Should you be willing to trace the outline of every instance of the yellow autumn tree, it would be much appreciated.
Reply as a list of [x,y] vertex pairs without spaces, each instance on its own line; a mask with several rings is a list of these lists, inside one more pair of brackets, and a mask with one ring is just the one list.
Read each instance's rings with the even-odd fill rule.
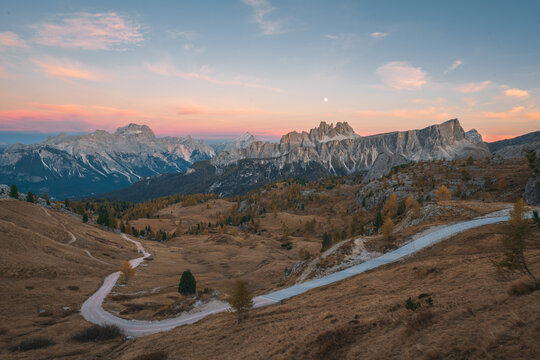
[[527,260],[525,256],[525,251],[526,245],[525,240],[530,234],[530,230],[526,221],[526,213],[527,209],[522,198],[514,204],[514,208],[510,213],[510,223],[508,235],[503,240],[503,251],[504,258],[500,261],[495,263],[499,270],[511,272],[519,272],[527,274],[533,280],[533,288],[539,288],[540,284],[529,268]]
[[123,261],[119,269],[123,282],[126,283],[135,275],[135,271],[133,267],[131,265],[129,261]]
[[248,311],[253,308],[252,296],[250,292],[246,283],[241,280],[237,280],[234,285],[229,298],[228,301],[232,308],[237,314],[237,318],[239,324],[242,321]]
[[449,190],[448,189],[445,185],[441,185],[438,189],[436,193],[437,200],[438,202],[450,200],[451,199],[451,195]]
[[421,215],[421,207],[419,203],[415,200],[412,207],[412,217],[415,219],[420,217]]
[[415,200],[413,196],[411,195],[409,195],[406,199],[405,203],[406,211],[407,212],[411,209],[414,204]]
[[497,189],[500,191],[504,189],[505,187],[506,189],[506,179],[507,178],[504,177],[500,178],[498,182]]
[[398,207],[397,198],[397,196],[393,192],[388,198],[384,206],[383,213],[388,216],[390,217],[394,217],[396,215]]
[[391,235],[394,230],[395,226],[390,217],[386,217],[383,223],[382,228],[383,237],[387,240],[389,239]]

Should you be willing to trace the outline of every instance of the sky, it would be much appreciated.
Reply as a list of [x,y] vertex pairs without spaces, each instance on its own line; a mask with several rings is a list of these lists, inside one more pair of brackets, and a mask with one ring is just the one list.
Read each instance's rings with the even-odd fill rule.
[[311,129],[323,121],[330,123],[346,121],[361,135],[420,128],[458,117],[465,130],[476,128],[488,142],[540,130],[540,1],[320,1],[315,0],[125,1],[3,1],[0,10],[0,130],[4,133],[79,133],[102,129],[110,131],[133,122],[150,126],[158,136],[172,135],[211,139],[232,138],[247,131],[262,139],[275,139],[290,131]]

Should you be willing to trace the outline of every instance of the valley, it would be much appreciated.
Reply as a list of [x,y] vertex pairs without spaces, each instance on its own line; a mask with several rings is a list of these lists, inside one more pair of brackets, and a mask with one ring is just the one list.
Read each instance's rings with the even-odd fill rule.
[[[4,350],[38,332],[52,339],[56,345],[28,352],[28,356],[76,356],[91,351],[91,355],[130,359],[133,353],[143,353],[139,345],[174,359],[167,339],[190,328],[190,334],[198,334],[196,329],[213,334],[207,327],[224,326],[223,336],[234,340],[237,328],[228,323],[235,317],[226,313],[200,317],[226,308],[231,286],[239,278],[246,282],[258,302],[268,303],[267,294],[286,289],[358,266],[392,251],[421,236],[461,221],[507,212],[523,192],[530,171],[524,159],[497,161],[493,160],[463,160],[423,162],[394,168],[384,177],[364,183],[356,176],[326,178],[316,182],[294,179],[274,182],[240,197],[222,198],[211,195],[197,195],[163,198],[131,205],[102,201],[45,207],[18,200],[0,200],[5,235],[3,246],[13,249],[2,262],[4,282],[20,292],[4,296],[3,322],[9,323],[20,317],[9,312],[17,302],[18,311],[27,314],[16,330],[5,328]],[[415,274],[419,268],[444,267],[445,277],[458,270],[464,276],[462,254],[469,254],[470,262],[486,269],[484,278],[503,294],[513,276],[502,281],[486,261],[499,251],[506,224],[494,224],[467,231],[401,260],[282,301],[275,305],[254,309],[239,329],[259,328],[279,339],[276,329],[282,326],[299,327],[294,346],[284,339],[282,345],[273,347],[276,357],[293,358],[331,357],[328,350],[339,345],[338,358],[359,356],[362,352],[358,346],[369,338],[358,338],[358,326],[374,316],[369,304],[353,307],[358,316],[344,324],[348,311],[334,309],[331,317],[313,319],[318,326],[302,327],[297,314],[288,321],[279,320],[283,311],[301,314],[308,309],[315,310],[312,296],[322,296],[328,308],[358,296],[352,288],[336,302],[327,293],[341,293],[357,280],[397,271]],[[138,257],[136,247],[121,236],[94,223],[104,211],[117,217],[116,226],[136,235],[151,257],[135,268],[135,276],[125,284],[117,283],[103,301],[103,309],[118,318],[141,321],[165,321],[177,317],[199,321],[166,332],[126,341],[119,338],[101,342],[91,349],[59,333],[68,329],[72,334],[88,326],[79,310],[84,302],[99,288],[104,277],[117,270],[121,261]],[[419,279],[412,288],[407,282],[417,278],[397,277],[402,284],[380,304],[398,307],[399,299],[429,293],[435,304],[424,326],[451,321],[449,300],[439,302],[442,295],[460,298],[459,291]],[[392,320],[381,314],[374,321],[382,327],[391,325],[394,330],[403,328],[405,338],[422,329],[407,329],[419,314],[408,315],[408,310],[393,310]],[[185,296],[177,293],[180,273],[189,269],[197,280],[197,295]],[[29,231],[36,238],[30,259],[39,259],[39,267],[27,262],[24,249],[8,245],[23,234],[27,236]],[[538,245],[533,240],[539,233],[532,224],[526,253],[536,270]],[[376,220],[380,212],[391,218],[395,226],[390,236],[385,236]],[[189,346],[182,349],[181,358],[215,357],[217,353],[199,353]],[[79,214],[73,214],[69,209],[86,209],[90,223],[83,223]],[[444,185],[450,189],[451,199],[438,199],[438,190]],[[395,213],[388,213],[388,201],[392,194],[396,195]],[[320,346],[303,342],[301,335],[322,341]],[[439,277],[443,270],[434,270],[418,279]],[[471,295],[466,303],[470,305],[485,306]],[[260,325],[257,319],[265,319],[279,327]],[[241,357],[220,348],[227,358]],[[156,348],[146,341],[158,336]],[[249,346],[249,353],[256,357],[257,347]],[[421,350],[406,347],[410,356]],[[481,287],[477,281],[468,280],[467,285]],[[338,337],[324,346],[326,336]],[[371,287],[381,302],[379,287]],[[25,352],[14,353],[7,353],[25,359]],[[42,249],[45,255],[36,257],[36,249]],[[41,298],[33,297],[32,290],[43,294]],[[399,351],[401,344],[384,351]],[[376,356],[391,356],[379,349]],[[316,335],[320,325],[326,335]],[[24,224],[33,223],[29,229],[19,228]],[[76,281],[84,276],[84,287]],[[465,351],[461,345],[452,351]],[[439,341],[452,338],[449,333]],[[476,351],[493,351],[486,347]],[[409,194],[415,202],[408,203]]]
[[299,0],[161,1],[5,0],[0,15],[0,360],[364,360],[481,360],[540,359],[540,90],[538,1],[303,1]]

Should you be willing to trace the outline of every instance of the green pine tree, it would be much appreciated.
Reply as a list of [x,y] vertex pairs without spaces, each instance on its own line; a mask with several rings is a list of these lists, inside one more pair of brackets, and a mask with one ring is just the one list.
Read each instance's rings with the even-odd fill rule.
[[19,194],[18,191],[18,190],[15,184],[12,184],[10,188],[9,196],[13,198],[18,199]]
[[382,216],[382,214],[379,210],[379,212],[377,212],[376,218],[374,224],[376,230],[379,230],[382,225],[383,221]]
[[326,250],[331,246],[332,242],[332,238],[330,234],[326,232],[323,234],[323,238],[321,252],[325,251]]
[[34,202],[34,197],[33,195],[29,190],[26,195],[26,201],[32,203]]
[[187,270],[182,273],[182,274],[179,285],[178,292],[182,294],[183,295],[187,295],[196,293],[196,281],[193,275],[190,271],[191,270]]

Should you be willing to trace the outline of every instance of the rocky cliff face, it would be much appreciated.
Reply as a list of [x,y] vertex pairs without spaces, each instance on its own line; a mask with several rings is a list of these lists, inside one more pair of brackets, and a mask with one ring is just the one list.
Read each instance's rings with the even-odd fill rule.
[[58,198],[89,195],[124,187],[145,177],[166,173],[186,171],[192,163],[210,158],[215,155],[215,151],[204,142],[190,138],[165,137],[157,138],[148,126],[131,124],[124,127],[118,128],[114,134],[99,130],[93,133],[79,136],[60,135],[48,138],[40,144],[24,145],[19,144],[8,147],[0,155],[0,183],[15,183],[22,188],[41,193],[45,191]]
[[334,126],[324,123],[308,132],[292,132],[283,136],[279,144],[257,141],[251,143],[245,148],[239,148],[223,151],[209,161],[197,164],[187,174],[176,174],[143,181],[123,190],[106,194],[105,197],[140,201],[149,199],[149,188],[154,196],[162,196],[178,193],[212,192],[224,196],[239,195],[275,180],[296,177],[314,180],[329,176],[355,174],[363,175],[366,180],[384,175],[393,167],[410,161],[448,159],[460,157],[483,157],[489,155],[488,147],[473,132],[467,136],[456,118],[441,124],[428,127],[424,129],[390,133],[364,137],[359,137],[347,123],[338,123]]
[[369,171],[375,166],[374,170],[368,173],[368,177],[377,177],[388,171],[391,167],[407,161],[449,159],[471,156],[480,157],[490,155],[487,147],[481,140],[481,136],[475,131],[467,136],[456,118],[438,125],[434,125],[423,129],[389,133],[365,137],[359,137],[347,123],[337,123],[335,127],[322,122],[319,127],[313,129],[309,132],[293,132],[283,136],[279,144],[258,142],[254,142],[244,149],[238,149],[222,152],[212,159],[211,163],[218,168],[227,166],[241,159],[268,159],[272,158],[276,166],[300,162],[304,163],[315,162],[321,164],[333,175],[345,175],[363,171]]

